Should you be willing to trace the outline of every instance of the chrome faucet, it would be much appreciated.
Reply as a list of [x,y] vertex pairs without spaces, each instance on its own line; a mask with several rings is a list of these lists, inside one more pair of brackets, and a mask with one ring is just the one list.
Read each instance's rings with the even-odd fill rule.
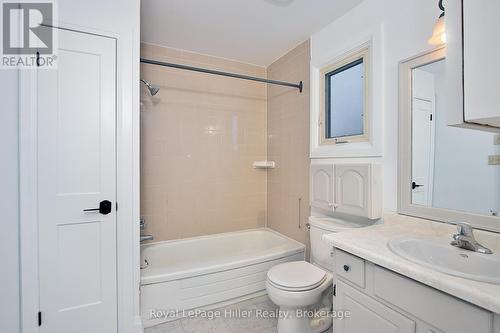
[[[154,240],[154,239],[153,235],[140,235],[140,242],[148,241],[150,240]],[[146,229],[146,225],[145,220],[141,218],[140,221],[140,230],[142,230]]]
[[154,239],[153,235],[140,235],[140,242],[148,241],[150,240],[154,240]]
[[471,225],[467,223],[463,222],[456,222],[457,229],[457,233],[453,235],[453,240],[450,244],[457,247],[468,250],[484,254],[491,254],[493,253],[490,249],[485,247],[476,241],[473,233],[473,229]]

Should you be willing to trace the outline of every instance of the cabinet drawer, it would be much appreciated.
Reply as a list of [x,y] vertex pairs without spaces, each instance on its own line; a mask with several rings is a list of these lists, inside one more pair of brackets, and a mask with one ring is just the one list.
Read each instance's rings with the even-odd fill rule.
[[342,251],[338,249],[335,253],[335,271],[337,275],[358,286],[365,289],[365,261],[360,258]]
[[492,324],[493,320],[492,313],[415,281],[375,265],[374,272],[374,280],[373,289],[374,295],[424,321],[444,332],[463,333],[478,332],[485,333],[492,332]]

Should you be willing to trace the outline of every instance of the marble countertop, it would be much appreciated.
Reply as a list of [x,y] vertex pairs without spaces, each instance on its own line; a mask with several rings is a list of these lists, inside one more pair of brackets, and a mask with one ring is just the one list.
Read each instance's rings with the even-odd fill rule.
[[[500,315],[500,285],[475,281],[449,275],[411,262],[395,254],[389,249],[387,244],[389,240],[399,237],[410,236],[440,238],[451,240],[451,236],[456,230],[455,226],[391,213],[386,213],[383,218],[385,223],[322,236],[324,239],[335,247],[362,258],[375,264],[447,293]],[[475,235],[479,242],[490,248],[496,253],[500,253],[500,234],[481,231],[475,231]]]

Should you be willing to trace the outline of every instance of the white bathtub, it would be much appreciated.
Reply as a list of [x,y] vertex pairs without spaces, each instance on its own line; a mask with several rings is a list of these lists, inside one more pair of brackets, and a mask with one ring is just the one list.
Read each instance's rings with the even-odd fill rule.
[[[276,264],[288,261],[304,260],[305,252],[304,245],[271,230],[263,228],[258,229],[149,244],[141,246],[141,264],[148,262],[148,266],[141,270],[141,314],[144,326],[149,327],[168,320],[175,319],[174,312],[178,310],[188,310],[198,308],[208,309],[260,295],[265,294],[265,284],[267,271]],[[153,317],[151,311],[156,311]]]

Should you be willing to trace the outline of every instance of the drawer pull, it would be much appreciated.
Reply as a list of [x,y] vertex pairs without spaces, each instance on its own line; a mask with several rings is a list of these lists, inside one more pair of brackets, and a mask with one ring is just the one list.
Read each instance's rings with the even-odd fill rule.
[[343,266],[344,271],[348,272],[350,270],[350,266],[346,265]]

